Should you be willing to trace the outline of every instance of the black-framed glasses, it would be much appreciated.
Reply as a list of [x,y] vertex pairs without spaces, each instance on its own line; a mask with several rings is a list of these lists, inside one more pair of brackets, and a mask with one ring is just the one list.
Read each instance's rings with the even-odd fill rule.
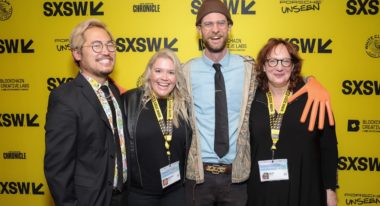
[[116,51],[116,47],[115,43],[111,41],[111,42],[104,43],[104,44],[100,41],[96,41],[94,42],[90,45],[86,45],[82,46],[82,48],[85,47],[91,47],[94,52],[97,53],[101,53],[103,51],[103,47],[104,47],[110,52],[114,52]]
[[272,58],[267,59],[266,61],[268,65],[268,66],[272,67],[276,67],[278,64],[278,62],[281,62],[281,65],[285,67],[290,67],[292,64],[293,63],[291,58],[278,59]]

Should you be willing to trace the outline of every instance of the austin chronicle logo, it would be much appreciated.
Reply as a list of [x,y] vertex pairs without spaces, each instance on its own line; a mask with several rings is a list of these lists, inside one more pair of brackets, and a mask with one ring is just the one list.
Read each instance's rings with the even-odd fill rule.
[[4,21],[9,19],[11,17],[12,13],[12,7],[10,3],[5,0],[0,0],[0,21]]
[[378,34],[376,35],[372,35],[374,36],[369,37],[365,45],[366,53],[371,57],[375,58],[379,58],[380,56],[380,35]]

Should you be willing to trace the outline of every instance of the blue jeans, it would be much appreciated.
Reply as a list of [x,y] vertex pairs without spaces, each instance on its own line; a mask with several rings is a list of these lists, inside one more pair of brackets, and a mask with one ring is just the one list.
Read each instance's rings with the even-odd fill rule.
[[204,183],[200,184],[195,184],[195,181],[189,180],[186,181],[186,202],[187,206],[246,206],[247,200],[247,184],[246,182],[234,184],[231,183],[231,174],[214,174],[205,172],[205,179]]

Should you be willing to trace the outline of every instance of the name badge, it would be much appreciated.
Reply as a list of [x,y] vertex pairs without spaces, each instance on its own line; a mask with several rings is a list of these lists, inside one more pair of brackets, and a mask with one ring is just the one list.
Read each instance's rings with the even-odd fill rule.
[[261,182],[271,181],[288,180],[289,180],[288,171],[287,159],[275,159],[273,160],[266,160],[258,161],[259,166],[260,178]]
[[162,188],[165,188],[180,180],[181,179],[179,165],[179,161],[178,161],[164,167],[160,169],[161,179]]

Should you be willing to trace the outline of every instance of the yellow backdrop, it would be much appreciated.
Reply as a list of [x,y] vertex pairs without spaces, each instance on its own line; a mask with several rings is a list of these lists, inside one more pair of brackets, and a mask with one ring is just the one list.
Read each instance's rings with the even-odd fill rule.
[[[47,101],[50,90],[75,77],[78,71],[73,62],[69,49],[68,39],[72,29],[81,21],[90,18],[97,18],[107,23],[116,40],[117,46],[117,65],[112,77],[126,89],[134,87],[150,56],[160,48],[166,47],[176,50],[180,58],[184,62],[201,54],[199,39],[194,23],[201,0],[119,0],[105,1],[63,0],[59,1],[47,0],[0,0],[0,151],[3,155],[0,159],[0,205],[8,206],[43,206],[53,205],[43,172],[44,140],[44,129]],[[298,45],[304,59],[304,75],[314,75],[331,93],[333,107],[339,144],[339,205],[380,205],[380,199],[380,134],[379,84],[380,70],[380,27],[379,0],[223,0],[231,11],[234,22],[229,43],[230,50],[234,53],[256,56],[257,52],[270,37],[283,37]]]

